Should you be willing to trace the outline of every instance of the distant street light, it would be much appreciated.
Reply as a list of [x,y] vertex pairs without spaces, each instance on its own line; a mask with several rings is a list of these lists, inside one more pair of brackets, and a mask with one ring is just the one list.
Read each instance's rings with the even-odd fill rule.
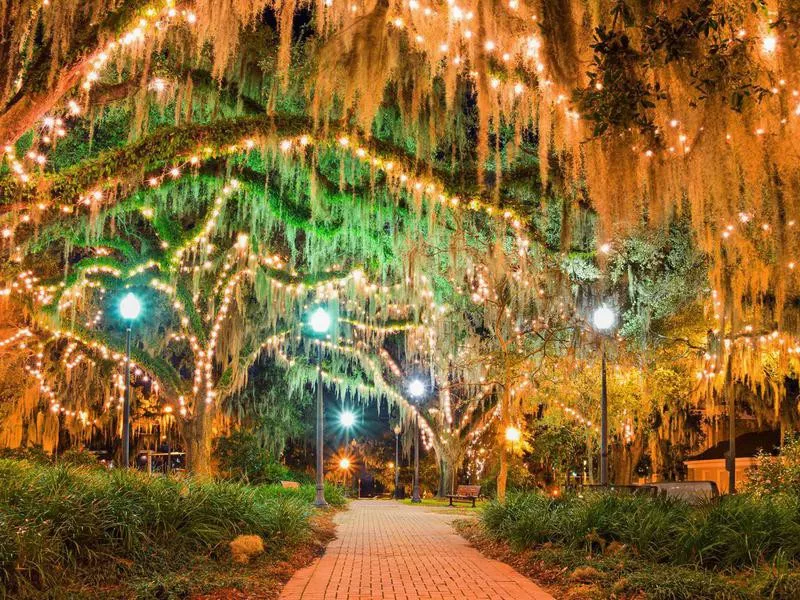
[[399,499],[400,496],[399,491],[399,435],[401,432],[401,427],[398,425],[396,425],[393,430],[395,434],[396,447],[395,448],[395,460],[394,464],[395,476],[395,484],[394,495],[395,499]]
[[351,464],[349,459],[345,457],[340,459],[339,464],[340,469],[344,470],[348,470],[350,468]]
[[[324,452],[323,427],[324,412],[323,405],[322,353],[322,344],[320,339],[318,343],[317,380],[316,417],[316,490],[315,507],[328,507],[324,494],[324,467],[323,456]],[[331,325],[331,317],[323,307],[319,307],[310,315],[308,324],[315,333],[321,336],[327,333]]]
[[513,426],[508,426],[505,431],[505,436],[507,441],[513,444],[519,442],[521,438],[521,431],[517,428]]
[[138,298],[134,294],[129,292],[121,300],[119,306],[119,312],[122,318],[127,321],[126,340],[125,379],[125,390],[123,408],[123,468],[129,468],[130,464],[130,409],[131,401],[130,378],[130,362],[131,346],[132,324],[139,316],[141,312],[141,304]]
[[[607,383],[606,352],[605,341],[603,338],[601,341],[601,451],[600,474],[600,483],[604,486],[608,484],[608,416]],[[602,305],[595,310],[593,314],[593,323],[595,327],[599,332],[604,333],[610,331],[616,323],[617,316],[615,312],[609,307]]]
[[340,422],[343,427],[348,428],[352,427],[355,422],[355,415],[350,411],[346,410],[340,414]]
[[349,431],[355,423],[356,418],[353,412],[348,410],[345,410],[340,413],[339,418],[340,424],[345,430],[345,445],[347,446],[349,443]]
[[331,318],[327,311],[321,307],[319,307],[310,315],[309,324],[314,332],[318,334],[323,334],[327,333],[331,325]]
[[424,395],[426,391],[425,384],[419,379],[412,379],[408,385],[408,392],[411,397],[416,400],[417,406],[415,412],[414,453],[414,472],[412,498],[411,503],[421,503],[420,489],[419,484],[419,438],[420,434],[419,427],[419,401]]
[[416,399],[420,398],[424,395],[426,390],[424,382],[419,379],[414,379],[409,382],[408,387],[408,391],[411,396]]
[[604,305],[596,309],[593,314],[593,323],[596,329],[602,331],[606,331],[612,328],[616,321],[616,314],[612,309]]

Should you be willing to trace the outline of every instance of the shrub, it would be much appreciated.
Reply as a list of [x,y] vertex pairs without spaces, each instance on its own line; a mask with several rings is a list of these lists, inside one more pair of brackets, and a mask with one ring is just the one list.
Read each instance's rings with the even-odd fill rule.
[[262,489],[233,483],[148,476],[139,472],[68,466],[42,466],[22,461],[0,460],[0,479],[5,483],[0,489],[0,596],[25,597],[50,587],[67,572],[75,574],[91,571],[97,579],[115,578],[120,570],[162,568],[169,556],[184,556],[194,551],[212,552],[239,535],[258,535],[272,548],[294,544],[309,534],[312,508],[304,495],[265,494]]
[[69,465],[78,466],[83,466],[92,467],[90,466],[102,467],[97,458],[97,456],[84,449],[70,449],[66,451],[59,457],[58,462]]
[[289,468],[274,460],[252,432],[239,430],[226,437],[219,438],[216,442],[215,451],[222,472],[235,481],[240,481],[257,485],[278,483],[284,480],[304,482],[309,478],[305,475],[292,472]]
[[629,546],[641,557],[656,562],[718,569],[756,567],[778,558],[796,565],[800,560],[800,498],[781,494],[765,497],[749,495],[726,496],[713,503],[693,507],[681,501],[594,492],[555,500],[539,494],[510,494],[505,503],[491,502],[486,505],[481,516],[483,525],[490,534],[507,541],[517,548],[525,548],[548,542],[591,551],[604,551],[609,544],[616,542]]
[[800,497],[800,433],[787,437],[779,455],[775,456],[762,452],[756,458],[757,465],[750,470],[745,488],[748,492],[758,495],[768,495],[776,493],[787,493]]
[[[272,484],[268,485],[259,486],[256,490],[257,497],[262,501],[272,498],[298,498],[310,505],[316,500],[316,488],[314,484],[306,484],[294,489],[288,489],[278,485]],[[325,497],[328,504],[334,507],[341,507],[345,505],[346,501],[344,489],[340,486],[325,482]]]

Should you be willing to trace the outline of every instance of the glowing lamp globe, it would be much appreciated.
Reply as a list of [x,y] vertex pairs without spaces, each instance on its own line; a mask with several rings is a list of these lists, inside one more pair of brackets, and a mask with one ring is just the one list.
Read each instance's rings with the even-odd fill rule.
[[521,431],[517,428],[513,426],[508,426],[505,431],[505,436],[507,441],[513,443],[519,442],[521,438]]
[[340,416],[340,422],[343,427],[348,428],[352,427],[355,422],[355,416],[352,412],[348,411],[343,411]]
[[119,305],[119,312],[123,319],[130,320],[135,320],[140,315],[141,309],[141,305],[139,299],[132,293],[127,293],[122,299]]
[[351,464],[348,458],[341,458],[339,462],[339,466],[342,470],[346,470],[350,468],[350,464]]
[[401,428],[398,424],[397,426],[395,426],[393,430],[396,435],[399,435],[401,432]]
[[594,311],[593,316],[593,325],[599,330],[603,331],[611,329],[614,325],[616,321],[616,316],[613,310],[606,306],[601,306]]
[[419,398],[423,396],[425,392],[425,385],[420,379],[415,379],[409,382],[408,391],[411,396],[415,398]]
[[309,324],[314,332],[320,334],[326,333],[329,329],[331,324],[331,317],[324,309],[320,307],[313,312],[310,317]]

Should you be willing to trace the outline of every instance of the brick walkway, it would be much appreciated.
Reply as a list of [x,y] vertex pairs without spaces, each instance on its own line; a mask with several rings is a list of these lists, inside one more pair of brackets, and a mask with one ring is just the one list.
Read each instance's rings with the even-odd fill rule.
[[372,600],[385,599],[408,600],[416,599],[511,600],[554,600],[550,595],[506,564],[486,558],[453,531],[450,523],[457,515],[387,500],[358,500],[350,503],[348,510],[336,516],[338,538],[331,543],[323,556],[310,566],[296,573],[283,590],[280,600]]

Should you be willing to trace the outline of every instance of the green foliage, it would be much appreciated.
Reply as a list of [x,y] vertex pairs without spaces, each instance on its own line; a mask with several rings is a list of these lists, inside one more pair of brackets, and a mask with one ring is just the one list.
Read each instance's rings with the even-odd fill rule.
[[622,331],[623,335],[643,342],[669,318],[699,302],[708,292],[707,276],[708,259],[697,247],[690,224],[686,217],[672,222],[669,227],[654,231],[642,229],[628,237],[616,248],[609,265],[609,277],[612,283],[620,288],[620,292],[627,297],[627,307],[624,313]]
[[31,463],[44,465],[52,463],[52,457],[39,446],[22,448],[0,448],[0,460],[7,459],[20,460],[24,460]]
[[588,85],[574,93],[573,98],[582,115],[593,123],[593,136],[601,136],[608,131],[619,131],[633,126],[642,133],[651,136],[656,128],[651,111],[655,106],[656,101],[666,98],[658,82],[650,84],[643,75],[643,63],[640,52],[634,48],[630,38],[625,32],[607,28],[601,25],[595,29],[594,42],[591,47],[594,53],[592,69],[588,73]]
[[794,495],[800,498],[800,435],[796,434],[787,437],[779,455],[775,456],[760,451],[756,459],[757,464],[749,474],[746,489],[757,495],[765,495],[780,492]]
[[[299,498],[310,505],[316,500],[316,486],[312,483],[302,485],[298,488],[284,488],[279,485],[267,485],[256,488],[256,497],[262,496],[266,498]],[[346,504],[346,496],[344,488],[326,481],[324,490],[325,498],[330,506],[340,508]],[[295,481],[299,478],[295,477]]]
[[113,580],[129,572],[163,568],[165,562],[174,565],[167,557],[181,556],[184,561],[192,552],[205,552],[220,547],[239,534],[261,534],[270,548],[296,543],[308,535],[311,506],[305,494],[289,495],[270,487],[254,488],[231,483],[147,476],[136,472],[112,471],[65,466],[40,466],[24,461],[0,460],[0,478],[4,483],[0,493],[0,597],[38,597],[40,592],[61,584],[64,576],[89,576],[102,580]]
[[101,467],[96,455],[93,454],[82,448],[70,448],[58,457],[58,462],[64,465],[68,465],[78,467]]
[[643,558],[654,562],[717,569],[756,567],[774,560],[781,560],[797,565],[800,560],[800,498],[779,495],[763,498],[748,495],[724,496],[717,502],[695,507],[679,501],[598,493],[587,493],[581,496],[571,496],[556,500],[537,494],[511,494],[505,503],[491,502],[484,509],[482,516],[483,524],[492,535],[504,539],[517,548],[526,548],[548,542],[591,551],[602,551],[611,541],[629,545]]
[[216,453],[219,463],[220,469],[228,474],[232,479],[254,484],[271,484],[278,483],[283,480],[293,480],[290,470],[276,461],[260,443],[256,435],[249,431],[239,429],[234,431],[230,435],[220,438],[216,442]]

